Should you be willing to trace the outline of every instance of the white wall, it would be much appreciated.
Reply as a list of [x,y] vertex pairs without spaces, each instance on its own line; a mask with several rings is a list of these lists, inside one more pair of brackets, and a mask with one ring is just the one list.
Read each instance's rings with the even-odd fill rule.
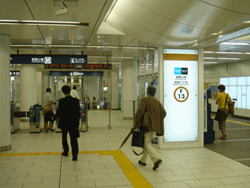
[[[204,68],[204,77],[206,82],[216,82],[220,83],[220,78],[225,77],[233,77],[250,76],[250,60],[248,61],[247,61],[239,63],[227,63],[223,64],[207,65]],[[250,117],[250,110],[244,109],[235,108],[235,115],[246,117]],[[212,112],[215,112],[217,109],[217,105],[214,103],[217,101],[209,99],[211,100],[209,100],[212,106]]]
[[208,65],[204,66],[204,76],[205,80],[208,79],[212,79],[224,77],[235,77],[246,76],[250,76],[250,59],[249,61],[238,63],[228,63],[222,64]]

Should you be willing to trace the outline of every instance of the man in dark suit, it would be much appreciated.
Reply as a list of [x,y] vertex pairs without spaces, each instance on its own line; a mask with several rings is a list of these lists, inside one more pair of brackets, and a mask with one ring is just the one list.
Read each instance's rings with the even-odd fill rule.
[[79,128],[80,110],[80,106],[79,101],[77,98],[73,98],[70,94],[71,88],[66,85],[62,87],[62,91],[65,96],[65,97],[60,99],[58,109],[56,114],[54,118],[55,119],[59,118],[58,128],[62,129],[62,142],[64,151],[63,151],[62,155],[64,156],[68,156],[69,148],[67,140],[67,135],[69,131],[69,133],[71,142],[72,154],[73,157],[72,160],[75,161],[77,160],[78,152],[79,151],[77,138],[79,137],[79,131],[78,126]]

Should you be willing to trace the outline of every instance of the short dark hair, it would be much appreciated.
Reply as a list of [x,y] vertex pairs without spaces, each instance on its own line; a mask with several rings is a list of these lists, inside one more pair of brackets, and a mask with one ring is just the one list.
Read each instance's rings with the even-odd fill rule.
[[46,92],[50,92],[51,90],[51,88],[47,88],[46,91]]
[[62,87],[62,92],[64,92],[66,94],[70,94],[71,88],[69,86],[65,85]]
[[225,86],[223,85],[219,85],[218,88],[219,89],[223,92],[224,90],[225,92]]
[[74,84],[73,89],[76,89],[76,86]]
[[153,96],[155,96],[156,90],[156,88],[152,86],[149,86],[147,89],[148,95]]

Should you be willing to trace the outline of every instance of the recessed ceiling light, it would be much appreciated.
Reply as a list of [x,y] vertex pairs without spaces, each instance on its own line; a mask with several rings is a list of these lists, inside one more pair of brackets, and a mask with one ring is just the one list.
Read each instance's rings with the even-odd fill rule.
[[222,52],[219,51],[215,53],[222,54],[245,54],[242,52]]
[[216,52],[210,51],[205,51],[202,53],[214,53]]
[[228,42],[224,42],[220,44],[227,45],[250,45],[247,43],[232,43]]
[[242,58],[218,58],[216,59],[223,60],[240,60]]
[[0,18],[0,24],[5,25],[33,25],[50,26],[87,26],[90,24],[88,23],[81,22],[67,21],[53,21],[37,20],[1,20]]
[[204,64],[216,64],[218,62],[204,62]]
[[216,57],[205,57],[202,59],[216,59]]
[[219,33],[213,33],[210,35],[219,35]]

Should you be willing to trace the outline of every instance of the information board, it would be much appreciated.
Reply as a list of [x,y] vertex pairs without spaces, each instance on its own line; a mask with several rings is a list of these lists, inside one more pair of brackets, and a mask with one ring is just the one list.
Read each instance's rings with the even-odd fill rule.
[[20,76],[20,71],[10,71],[10,76]]
[[28,55],[22,54],[13,54],[15,55],[10,55],[10,63],[13,64],[87,64],[87,56],[85,55],[36,55],[26,54]]
[[110,64],[85,64],[87,65],[83,65],[83,69],[111,69],[112,67],[112,65]]
[[99,69],[112,69],[112,65],[110,64],[81,64],[83,65],[77,64],[46,64],[45,67],[45,69],[75,69],[79,70],[84,69],[94,70]]
[[103,71],[94,71],[78,72],[62,71],[58,72],[60,71],[50,71],[49,74],[51,76],[103,76]]
[[198,141],[198,51],[196,50],[165,49],[164,52],[164,107],[167,111],[167,115],[164,121],[164,142],[175,142],[194,141]]

